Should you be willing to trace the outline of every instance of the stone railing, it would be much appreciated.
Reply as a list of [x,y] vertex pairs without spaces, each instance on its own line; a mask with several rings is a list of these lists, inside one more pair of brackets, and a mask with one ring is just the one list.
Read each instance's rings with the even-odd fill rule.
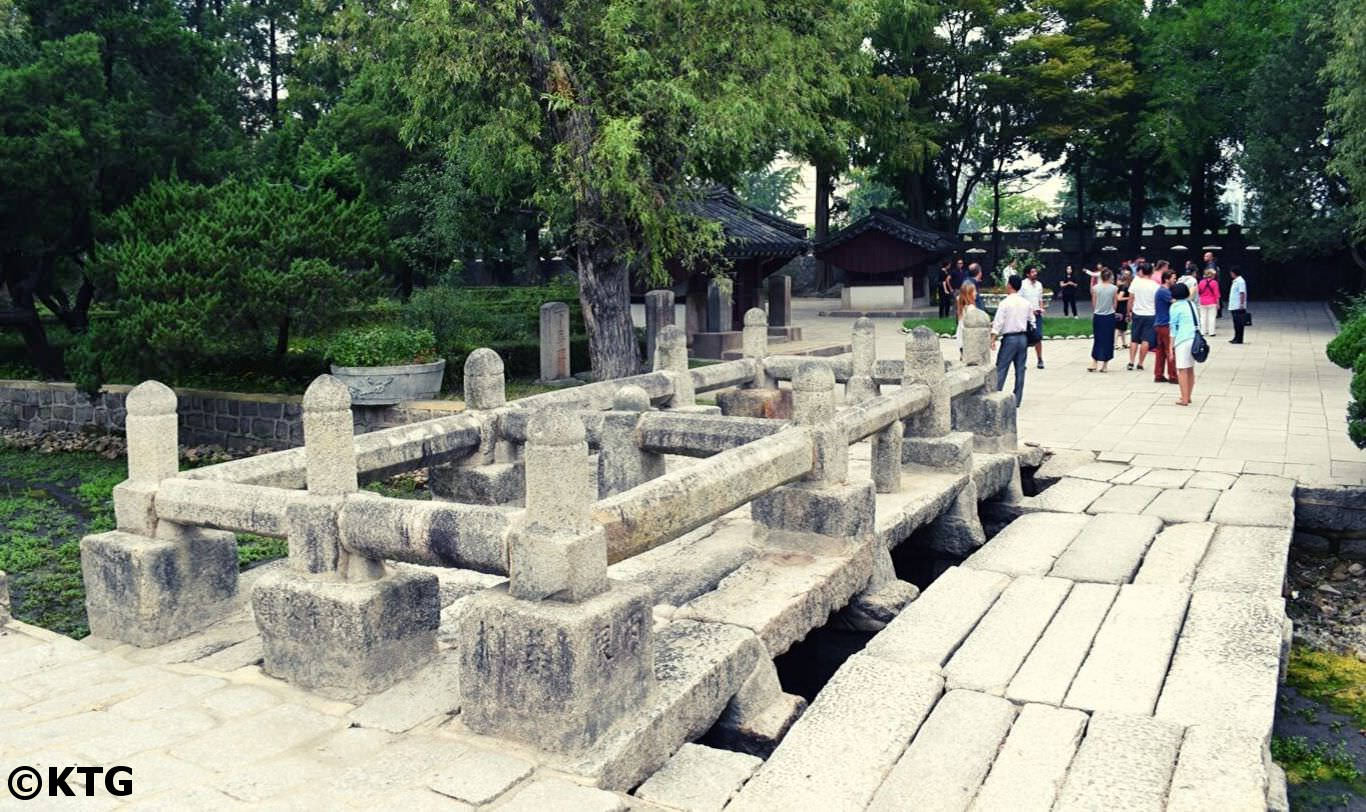
[[[752,309],[743,321],[743,359],[690,371],[683,330],[669,324],[659,331],[652,372],[505,402],[502,359],[488,349],[470,354],[464,373],[465,413],[356,436],[346,386],[329,376],[318,377],[302,398],[304,447],[184,472],[176,468],[176,394],[158,382],[144,382],[127,397],[128,479],[114,489],[117,530],[83,539],[82,561],[92,633],[145,646],[171,641],[214,623],[229,611],[238,587],[234,531],[288,539],[288,566],[261,575],[250,595],[268,672],[303,687],[350,695],[380,691],[434,660],[441,610],[437,577],[422,567],[457,568],[505,576],[507,582],[469,597],[456,617],[462,721],[472,732],[523,741],[568,757],[597,758],[601,782],[625,785],[722,717],[742,729],[780,693],[770,659],[846,603],[897,585],[889,550],[909,534],[912,523],[878,524],[879,495],[917,495],[923,476],[934,482],[932,544],[943,550],[968,550],[982,543],[973,451],[1004,459],[1007,497],[1019,494],[1013,400],[991,387],[985,317],[964,324],[964,364],[945,365],[937,336],[922,327],[907,338],[904,359],[877,361],[873,322],[855,323],[852,354],[819,361],[769,356],[764,313]],[[754,536],[767,548],[837,557],[841,584],[789,629],[757,634],[727,624],[719,631],[702,608],[658,628],[652,607],[661,600],[643,581],[607,577],[613,563],[655,560],[671,543],[749,503]],[[790,420],[735,417],[695,401],[698,393],[737,387],[757,402],[790,398]],[[435,502],[395,499],[358,490],[361,480],[428,466]],[[710,559],[683,557],[663,565],[676,593],[702,595],[739,562],[718,574]],[[630,737],[607,757],[604,741],[635,724],[651,728],[660,742],[646,748]],[[850,446],[871,440],[867,477],[851,474]],[[692,464],[665,467],[668,454],[700,458]],[[701,656],[697,647],[722,646],[724,654]]]

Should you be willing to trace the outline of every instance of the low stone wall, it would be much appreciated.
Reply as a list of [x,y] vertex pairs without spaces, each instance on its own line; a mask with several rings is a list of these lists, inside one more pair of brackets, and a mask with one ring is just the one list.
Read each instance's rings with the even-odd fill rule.
[[[287,448],[303,445],[301,396],[223,392],[210,390],[177,389],[180,439],[182,445],[216,445],[231,449],[250,447]],[[36,434],[61,431],[123,434],[126,418],[125,399],[132,386],[107,385],[92,397],[78,391],[73,384],[7,380],[0,380],[0,428],[16,428]],[[357,407],[352,410],[357,434],[457,413],[465,409],[461,401],[415,401],[388,407]]]

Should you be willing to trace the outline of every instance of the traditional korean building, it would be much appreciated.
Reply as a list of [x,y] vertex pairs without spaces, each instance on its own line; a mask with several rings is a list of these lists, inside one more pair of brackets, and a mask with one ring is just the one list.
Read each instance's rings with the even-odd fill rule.
[[956,249],[954,236],[916,226],[885,210],[876,209],[832,235],[814,247],[815,257],[842,270],[845,277],[842,307],[847,310],[904,309],[929,304],[930,271],[939,260]]

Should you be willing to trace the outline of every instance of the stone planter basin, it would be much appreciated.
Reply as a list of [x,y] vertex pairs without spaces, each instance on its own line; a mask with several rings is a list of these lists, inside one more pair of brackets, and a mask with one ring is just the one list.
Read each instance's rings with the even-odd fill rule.
[[[1000,304],[1008,294],[998,293],[985,293],[979,292],[977,298],[978,303],[985,309],[993,311],[998,308]],[[1043,298],[1043,305],[1045,310],[1047,310],[1053,298],[1052,292],[1045,291]]]
[[440,391],[446,363],[445,358],[430,363],[388,366],[354,367],[331,366],[331,374],[343,381],[349,387],[353,405],[373,406],[392,405],[405,401],[433,399]]

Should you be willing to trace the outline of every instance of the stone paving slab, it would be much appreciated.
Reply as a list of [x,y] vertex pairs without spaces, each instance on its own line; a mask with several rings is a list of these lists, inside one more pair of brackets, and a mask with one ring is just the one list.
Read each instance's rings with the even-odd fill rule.
[[1109,482],[1116,476],[1128,471],[1130,467],[1126,461],[1120,462],[1096,461],[1068,471],[1067,476],[1075,478]]
[[1210,523],[1171,524],[1159,534],[1150,546],[1141,566],[1133,581],[1137,584],[1161,584],[1189,586],[1194,580],[1197,569],[1218,526]]
[[1093,714],[1065,782],[1055,809],[1061,812],[1069,810],[1133,810],[1162,808],[1176,763],[1182,739],[1182,728],[1178,725],[1151,717],[1100,712]]
[[1159,488],[1134,484],[1118,484],[1110,488],[1091,503],[1085,510],[1091,514],[1101,514],[1116,513],[1134,515],[1141,513],[1160,492]]
[[868,809],[888,812],[911,809],[966,810],[982,784],[1016,716],[1016,706],[1004,699],[970,691],[954,690],[944,695],[882,784]]
[[1097,633],[1094,643],[1065,698],[1065,705],[1084,710],[1151,715],[1156,704],[1187,607],[1188,595],[1184,589],[1165,585],[1131,584],[1120,587],[1118,596]]
[[764,762],[756,756],[689,743],[683,745],[664,767],[655,773],[635,791],[636,797],[668,807],[701,812],[718,812]]
[[1109,484],[1093,480],[1064,477],[1034,497],[1025,497],[1019,501],[1017,509],[1023,512],[1045,512],[1082,513],[1093,502],[1109,489]]
[[999,573],[962,567],[953,567],[947,570],[885,628],[874,637],[863,650],[864,654],[909,665],[918,664],[936,670],[945,664],[1011,582],[1009,577]]
[[1019,577],[1009,585],[943,669],[947,690],[966,689],[1000,696],[1062,603],[1072,585],[1069,581],[1057,578]]
[[1114,513],[1100,513],[1089,522],[1056,560],[1049,575],[1070,580],[1119,584],[1131,581],[1151,543],[1162,527],[1162,521],[1156,517]]
[[925,668],[900,664],[859,653],[845,662],[754,777],[748,782],[727,809],[734,810],[816,809],[827,810],[864,810],[941,695],[944,683],[938,674]]
[[1244,525],[1270,527],[1291,527],[1294,522],[1294,501],[1292,496],[1249,489],[1239,489],[1236,485],[1232,489],[1222,492],[1211,513],[1210,520],[1222,525]]
[[1078,583],[1073,586],[1066,599],[1008,686],[1005,696],[1013,701],[1058,705],[1062,703],[1074,677],[1091,648],[1095,636],[1119,591],[1118,586],[1098,583]]
[[1014,576],[1029,575],[1043,576],[1051,570],[1056,560],[1089,522],[1091,517],[1080,513],[1045,513],[1026,514],[1012,522],[965,561],[963,567],[1003,573]]
[[1183,725],[1214,724],[1242,729],[1263,740],[1269,738],[1274,718],[1285,612],[1283,600],[1259,595],[1198,591],[1193,596],[1155,715]]
[[1150,472],[1136,480],[1134,484],[1144,486],[1149,486],[1164,489],[1182,488],[1193,475],[1193,470],[1171,469],[1158,469]]
[[1168,523],[1186,523],[1205,522],[1222,491],[1193,488],[1165,489],[1142,511],[1145,515],[1154,516]]
[[971,808],[976,812],[995,812],[999,810],[1018,810],[1022,812],[1048,812],[1053,806],[1081,740],[1088,718],[1083,712],[1027,703],[1020,711],[1001,750]]
[[1167,808],[1170,812],[1201,812],[1209,809],[1260,811],[1268,808],[1267,786],[1269,778],[1264,753],[1265,743],[1258,737],[1236,729],[1201,724],[1186,728],[1168,795]]
[[1291,528],[1220,526],[1215,532],[1195,577],[1194,589],[1199,590],[1259,594],[1267,596],[1280,596],[1284,582],[1290,542],[1293,533]]

